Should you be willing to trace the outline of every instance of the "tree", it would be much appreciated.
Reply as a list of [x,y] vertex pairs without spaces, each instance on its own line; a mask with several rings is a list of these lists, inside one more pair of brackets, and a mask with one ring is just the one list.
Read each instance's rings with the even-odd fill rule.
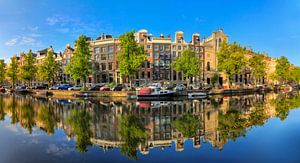
[[40,80],[47,81],[48,83],[49,86],[50,84],[51,80],[53,85],[54,83],[54,81],[57,74],[59,70],[59,65],[55,60],[54,55],[52,50],[50,50],[49,52],[48,50],[47,56],[44,63],[38,66],[38,75]]
[[20,76],[23,81],[24,79],[24,81],[29,83],[29,85],[31,85],[31,81],[35,78],[35,75],[37,71],[37,69],[35,65],[35,57],[33,55],[31,50],[30,49],[28,53],[24,55],[24,63],[21,67],[20,72]]
[[233,75],[242,73],[243,71],[243,69],[242,69],[246,64],[245,56],[244,55],[246,52],[244,48],[234,42],[233,44],[229,44],[229,43],[224,42],[221,44],[221,48],[217,55],[218,61],[218,69],[219,71],[223,71],[227,76],[229,80],[229,85],[231,85],[233,81]]
[[290,70],[289,80],[295,82],[299,84],[300,82],[300,67],[292,66],[291,65]]
[[78,40],[75,41],[75,50],[73,54],[73,56],[71,60],[71,64],[67,65],[66,72],[68,74],[70,74],[73,79],[76,80],[80,79],[82,81],[83,85],[83,89],[84,91],[86,87],[85,84],[86,78],[91,74],[92,70],[90,59],[90,54],[89,47],[90,43],[87,41],[87,37],[83,35],[80,35],[78,39]]
[[7,74],[6,74],[14,89],[15,86],[15,82],[16,83],[18,79],[19,65],[18,61],[17,61],[16,57],[12,57],[11,60],[10,66],[9,64],[7,71]]
[[248,61],[248,65],[250,68],[252,73],[252,77],[253,76],[255,80],[255,85],[258,78],[259,79],[260,79],[264,77],[265,75],[266,77],[266,62],[264,60],[265,56],[263,54],[259,54],[255,53]]
[[145,62],[147,54],[146,53],[143,46],[141,46],[136,42],[135,38],[134,31],[132,31],[125,34],[124,34],[119,37],[120,43],[119,43],[121,50],[121,51],[117,56],[117,57],[119,61],[119,65],[120,75],[123,76],[128,77],[130,83],[130,87],[132,87],[132,82],[135,76],[135,75],[139,70],[143,62]]
[[278,60],[277,58],[276,65],[276,67],[275,74],[278,81],[282,83],[282,82],[286,82],[289,78],[290,72],[288,71],[290,67],[290,63],[286,57],[285,56],[281,56]]
[[3,85],[5,78],[5,68],[6,66],[4,60],[0,60],[0,85]]
[[190,50],[184,50],[181,57],[176,57],[171,66],[177,71],[179,72],[183,72],[183,75],[189,79],[188,82],[188,86],[189,84],[190,78],[198,74],[200,74],[201,70],[201,64],[200,66],[201,60],[200,58],[196,56],[194,52]]

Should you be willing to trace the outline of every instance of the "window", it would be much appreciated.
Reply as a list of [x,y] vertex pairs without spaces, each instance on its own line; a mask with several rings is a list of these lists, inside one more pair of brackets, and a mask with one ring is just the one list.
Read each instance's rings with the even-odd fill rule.
[[181,50],[181,46],[178,46],[178,50]]
[[144,42],[144,41],[143,37],[141,40],[140,38],[140,42]]
[[109,68],[107,69],[112,70],[113,68],[113,63],[111,62],[108,64]]
[[219,38],[219,42],[218,47],[220,47],[222,42],[222,40],[223,39]]
[[176,45],[173,45],[173,50],[176,50]]
[[142,72],[141,77],[141,78],[145,78],[145,72]]
[[108,55],[108,59],[111,60],[115,59],[114,58],[114,53],[109,53]]
[[207,71],[210,71],[210,62],[207,62]]
[[113,52],[113,46],[109,46],[108,48],[108,52]]
[[193,45],[192,47],[191,45],[190,50],[193,51],[194,49]]
[[158,51],[159,49],[159,45],[154,45],[154,51]]
[[176,53],[177,52],[173,51],[173,56],[174,60],[176,57]]
[[196,47],[195,50],[197,53],[199,51],[199,47]]
[[141,66],[143,68],[145,68],[145,63],[143,62]]
[[106,52],[106,47],[102,47],[101,50],[102,54],[104,52]]
[[162,59],[164,58],[164,53],[161,52],[159,57]]
[[154,52],[154,59],[158,59],[159,55],[157,52]]
[[119,63],[117,60],[116,65],[116,69],[118,69]]
[[106,60],[106,54],[101,54],[101,60]]
[[151,62],[147,61],[147,68],[150,68],[150,63]]
[[161,44],[159,47],[160,52],[161,51],[165,50],[164,49],[164,48]]
[[178,43],[181,43],[181,40],[178,40]]
[[148,70],[147,74],[147,77],[150,78],[150,72]]
[[94,48],[94,54],[96,54],[100,53],[100,51],[99,47],[95,47],[97,48]]
[[165,50],[168,51],[170,50],[170,45],[165,45]]
[[183,50],[186,50],[187,48],[187,46],[185,46],[184,45]]
[[152,47],[149,45],[147,45],[147,49],[150,49]]
[[106,63],[101,63],[101,70],[106,70]]
[[99,54],[95,54],[94,57],[95,61],[98,61],[99,59]]
[[154,66],[158,66],[159,65],[159,61],[157,60],[154,61]]
[[181,52],[178,52],[178,57],[181,57]]

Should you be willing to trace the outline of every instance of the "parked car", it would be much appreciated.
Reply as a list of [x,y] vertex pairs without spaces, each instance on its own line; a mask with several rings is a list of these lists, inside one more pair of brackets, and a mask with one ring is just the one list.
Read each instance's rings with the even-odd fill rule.
[[16,89],[26,89],[26,86],[16,86]]
[[49,87],[49,90],[57,90],[59,86],[60,85],[53,85],[55,86]]
[[88,90],[91,91],[99,91],[100,89],[103,85],[96,85],[92,87]]
[[62,85],[57,87],[58,90],[69,90],[67,89],[73,86],[69,84],[68,84],[64,84]]
[[186,89],[186,87],[182,84],[177,84],[175,88],[173,89],[176,91],[182,91]]
[[162,87],[162,89],[166,90],[170,90],[175,88],[177,86],[175,84],[171,83],[166,83],[168,84],[164,84]]
[[79,91],[83,88],[81,87],[83,86],[78,85],[68,88],[69,91]]
[[123,84],[119,84],[115,85],[112,89],[112,91],[122,91],[123,87],[124,88]]
[[108,86],[104,86],[100,88],[100,91],[111,91],[111,88]]
[[46,84],[41,84],[43,85],[38,85],[34,88],[37,89],[47,89],[48,87],[48,85]]

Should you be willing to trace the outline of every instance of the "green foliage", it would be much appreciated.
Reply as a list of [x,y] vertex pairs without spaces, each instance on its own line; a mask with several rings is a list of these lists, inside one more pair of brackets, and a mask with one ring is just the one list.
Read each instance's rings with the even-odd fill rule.
[[145,51],[143,46],[141,46],[136,42],[135,38],[134,31],[132,31],[125,34],[124,34],[119,37],[120,42],[119,45],[121,49],[121,51],[117,56],[117,57],[119,61],[119,67],[120,75],[123,76],[129,77],[130,83],[131,83],[135,76],[135,75],[139,70],[142,64],[146,61],[146,57],[147,55]]
[[68,66],[67,64],[66,73],[69,74],[70,74],[73,79],[76,80],[80,79],[83,83],[83,89],[85,89],[85,82],[87,77],[92,73],[92,69],[90,59],[90,54],[89,47],[90,43],[87,41],[87,37],[83,35],[80,35],[78,39],[78,40],[75,41],[75,50],[71,59],[71,62]]
[[24,104],[21,107],[20,113],[21,127],[26,128],[31,135],[32,131],[32,130],[35,124],[34,113],[33,105],[30,103],[28,102]]
[[52,50],[50,51],[48,51],[47,56],[43,64],[40,64],[38,67],[38,75],[40,80],[47,81],[49,84],[52,80],[52,85],[54,81],[57,74],[60,69],[58,62],[55,61],[55,58]]
[[278,60],[277,58],[276,64],[276,68],[275,73],[277,80],[281,82],[285,82],[290,78],[290,74],[289,70],[290,66],[290,62],[288,60],[285,56],[281,56]]
[[91,138],[92,134],[91,130],[90,129],[91,118],[89,114],[84,110],[74,109],[71,114],[67,119],[67,124],[68,124],[72,127],[75,139],[76,139],[76,147],[79,152],[83,153],[87,152],[87,147],[91,145],[92,145],[90,138]]
[[229,44],[229,43],[224,42],[221,44],[221,48],[217,55],[218,61],[218,69],[219,71],[223,71],[227,76],[229,79],[230,86],[233,80],[233,75],[242,73],[243,71],[242,67],[246,66],[246,60],[244,55],[246,54],[246,50],[235,42],[233,44]]
[[28,53],[24,55],[24,63],[20,68],[20,75],[21,79],[25,81],[25,82],[29,82],[30,83],[35,77],[35,75],[37,71],[37,69],[35,65],[35,57],[33,55],[31,50],[30,49]]
[[5,66],[4,60],[0,60],[0,85],[2,85],[5,79],[5,70],[6,64]]
[[4,120],[6,113],[4,111],[4,101],[3,96],[0,96],[0,119],[1,121]]
[[289,113],[289,110],[293,109],[298,108],[300,107],[300,96],[298,93],[297,95],[289,96],[283,95],[285,96],[280,96],[275,100],[272,101],[273,106],[274,105],[276,112],[276,116],[281,120],[285,120],[287,117]]
[[19,68],[19,64],[16,58],[17,57],[12,57],[11,60],[11,62],[9,66],[8,67],[6,75],[8,79],[11,83],[14,88],[15,86],[16,81],[17,83],[18,78]]
[[138,145],[145,142],[146,140],[146,134],[145,129],[140,119],[138,117],[131,115],[128,116],[122,117],[121,122],[120,129],[120,133],[121,138],[124,142],[121,146],[121,153],[135,160],[137,160],[137,155]]
[[196,136],[201,126],[200,124],[200,120],[192,115],[187,113],[186,112],[183,116],[176,120],[172,122],[172,127],[173,127],[177,130],[181,132],[184,136],[190,138]]
[[171,66],[177,71],[179,72],[183,72],[183,75],[188,78],[193,77],[191,76],[199,75],[201,71],[201,59],[195,55],[194,51],[192,51],[188,49],[188,50],[183,51],[182,56],[180,57],[176,57]]
[[217,82],[218,84],[219,79],[219,75],[216,73],[214,73],[213,77],[211,79],[212,84],[215,85]]
[[218,130],[220,133],[220,137],[222,140],[226,140],[230,139],[234,141],[239,137],[243,136],[244,138],[247,132],[247,120],[243,118],[241,118],[241,112],[233,110],[231,110],[224,114],[220,113],[219,116],[219,123]]
[[292,67],[291,65],[290,70],[289,81],[294,81],[292,82],[300,83],[300,67]]
[[255,53],[248,61],[248,66],[250,67],[252,74],[255,79],[259,79],[264,77],[265,75],[266,77],[266,62],[264,60],[265,56],[263,54],[259,54]]
[[252,125],[257,126],[255,125],[261,126],[263,125],[266,119],[268,119],[268,117],[266,116],[263,104],[259,103],[258,103],[254,105],[255,110],[254,108],[250,113],[250,116],[248,120],[249,126],[254,126]]
[[55,123],[56,123],[54,116],[54,111],[53,113],[54,107],[53,109],[50,105],[49,107],[43,107],[39,109],[38,116],[38,120],[43,123],[43,126],[45,130],[48,134],[53,134],[54,132]]

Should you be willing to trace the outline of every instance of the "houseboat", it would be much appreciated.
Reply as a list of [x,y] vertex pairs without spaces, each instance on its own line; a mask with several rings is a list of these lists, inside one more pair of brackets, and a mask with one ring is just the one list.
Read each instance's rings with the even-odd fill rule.
[[161,90],[160,87],[154,86],[151,86],[143,88],[138,91],[138,95],[137,96],[138,100],[157,100],[168,99],[172,99],[174,96],[176,92],[177,91],[165,90]]

